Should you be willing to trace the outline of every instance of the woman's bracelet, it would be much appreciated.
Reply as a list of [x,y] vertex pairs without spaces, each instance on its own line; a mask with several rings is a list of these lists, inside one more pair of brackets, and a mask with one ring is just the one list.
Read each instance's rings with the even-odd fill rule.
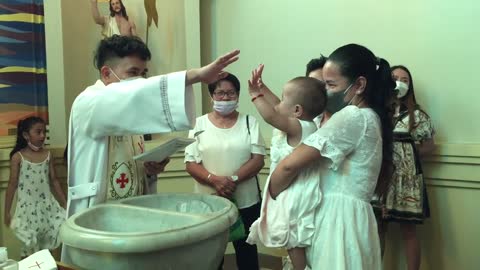
[[252,98],[251,101],[254,102],[257,98],[262,97],[265,95],[263,94],[258,94],[258,95]]

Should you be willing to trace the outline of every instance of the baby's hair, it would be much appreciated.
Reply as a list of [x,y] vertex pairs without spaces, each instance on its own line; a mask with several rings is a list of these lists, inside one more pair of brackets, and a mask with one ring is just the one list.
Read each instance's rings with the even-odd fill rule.
[[309,77],[297,77],[287,82],[293,85],[298,94],[295,102],[301,105],[306,113],[307,117],[312,119],[321,114],[324,110],[326,106],[327,98],[326,94],[325,83],[317,79]]
[[32,116],[19,121],[17,125],[17,135],[15,147],[13,149],[10,153],[10,159],[12,158],[15,153],[28,146],[28,142],[27,141],[23,136],[24,132],[28,133],[33,126],[34,125],[38,123],[42,123],[44,124],[46,123],[42,118],[38,117]]

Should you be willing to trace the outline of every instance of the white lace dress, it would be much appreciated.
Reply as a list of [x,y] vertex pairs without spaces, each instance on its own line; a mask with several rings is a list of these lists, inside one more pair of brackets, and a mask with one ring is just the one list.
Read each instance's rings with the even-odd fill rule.
[[381,262],[380,247],[375,217],[370,202],[375,188],[381,165],[382,151],[381,127],[378,117],[374,111],[367,108],[361,109],[355,106],[348,106],[333,115],[325,125],[303,142],[305,144],[318,149],[322,156],[326,158],[321,166],[321,180],[320,187],[323,193],[323,197],[315,217],[315,224],[316,230],[311,247],[307,249],[307,260],[311,269],[331,269],[370,270],[381,269]]
[[65,211],[56,200],[50,190],[49,172],[50,152],[46,159],[40,163],[34,163],[27,160],[20,154],[22,159],[19,173],[17,193],[17,199],[15,213],[12,219],[11,227],[17,237],[23,244],[21,251],[21,256],[27,256],[43,249],[55,249],[61,244],[58,235],[61,224],[64,222],[66,215]]
[[[271,198],[268,188],[271,174],[281,160],[291,154],[296,147],[293,147],[288,144],[286,134],[274,128],[271,147],[271,161],[270,174],[265,185],[260,216],[251,226],[247,242],[253,244],[260,242],[267,247],[285,247],[289,249],[296,247],[306,247],[311,245],[312,238],[315,232],[314,219],[315,210],[319,206],[321,199],[321,192],[319,187],[320,175],[318,163],[312,164],[298,175],[297,180],[278,196],[275,200]],[[299,120],[302,127],[302,141],[312,134],[317,130],[316,124],[312,121],[305,121]]]

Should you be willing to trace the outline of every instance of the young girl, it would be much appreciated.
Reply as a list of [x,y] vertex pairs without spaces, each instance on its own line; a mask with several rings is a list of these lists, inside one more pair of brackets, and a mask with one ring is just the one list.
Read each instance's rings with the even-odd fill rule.
[[[29,117],[18,122],[16,144],[10,155],[11,164],[10,169],[10,177],[5,200],[5,224],[11,228],[19,239],[24,243],[21,252],[21,256],[26,257],[42,249],[56,249],[60,244],[58,234],[60,226],[65,219],[66,198],[55,176],[53,162],[49,151],[43,147],[46,135],[45,121],[38,117]],[[18,190],[15,213],[12,219],[10,212],[14,194]],[[62,206],[56,201],[50,189],[50,184],[56,196]]]
[[[305,247],[310,246],[315,231],[314,220],[314,212],[321,202],[319,164],[313,163],[298,176],[298,181],[291,185],[273,201],[268,188],[265,189],[260,218],[252,224],[247,242],[252,243],[261,242],[268,247],[286,247],[294,269],[303,270],[307,267],[306,262]],[[249,91],[253,102],[264,120],[275,128],[272,139],[271,148],[271,165],[270,169],[272,173],[277,164],[288,155],[310,135],[318,129],[312,119],[322,113],[326,103],[326,93],[324,83],[314,78],[298,77],[288,82],[284,87],[281,101],[266,87],[262,84],[261,77],[264,65],[260,65],[253,73],[249,86]],[[268,178],[266,187],[270,187]]]
[[[419,269],[421,257],[420,246],[416,231],[416,224],[422,224],[424,219],[430,216],[426,188],[421,167],[420,158],[430,154],[434,149],[434,129],[430,117],[420,107],[416,101],[412,76],[409,70],[404,66],[392,66],[392,77],[397,83],[397,91],[398,105],[394,117],[395,122],[394,133],[394,160],[395,169],[392,181],[385,199],[383,209],[383,221],[400,223],[405,245],[407,260],[407,266],[409,270]],[[381,240],[385,239],[383,234],[386,228],[380,231]]]

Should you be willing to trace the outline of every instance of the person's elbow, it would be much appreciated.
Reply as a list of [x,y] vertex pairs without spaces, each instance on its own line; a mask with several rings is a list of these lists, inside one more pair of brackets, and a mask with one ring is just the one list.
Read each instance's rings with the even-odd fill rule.
[[285,160],[284,160],[278,164],[271,176],[269,190],[271,195],[274,199],[283,191],[288,188],[292,181],[295,176],[296,172],[295,168]]
[[101,128],[99,124],[95,121],[91,121],[90,124],[85,126],[84,129],[84,133],[89,137],[96,140],[101,138],[102,137],[107,136],[104,134],[106,133],[100,132],[106,128],[104,127]]
[[264,157],[263,155],[259,155],[259,157],[257,159],[257,163],[260,170],[265,166],[265,162]]
[[190,175],[192,174],[192,168],[191,170],[192,166],[191,163],[193,162],[186,161],[185,164],[185,168],[186,172]]
[[253,161],[255,165],[256,170],[255,174],[256,174],[265,166],[264,155],[260,154],[252,154],[251,161]]
[[293,165],[286,160],[285,159],[282,163],[281,161],[277,167],[278,170],[280,175],[284,176],[284,178],[292,178],[295,174],[296,170]]
[[195,174],[195,170],[198,164],[196,162],[192,161],[186,161],[185,164],[185,169],[187,173],[191,176],[194,176]]
[[428,144],[427,153],[427,155],[429,155],[433,154],[434,150],[435,152],[436,146],[433,140]]
[[104,22],[102,18],[95,16],[93,16],[93,21],[97,24],[103,26]]
[[432,154],[435,151],[436,147],[434,140],[433,139],[429,139],[421,143],[419,147],[419,151],[421,156],[428,156]]

